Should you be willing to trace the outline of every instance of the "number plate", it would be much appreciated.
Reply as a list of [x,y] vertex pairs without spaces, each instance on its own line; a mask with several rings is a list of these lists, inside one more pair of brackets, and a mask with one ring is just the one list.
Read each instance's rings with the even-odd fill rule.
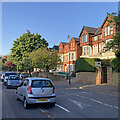
[[38,99],[38,102],[48,101],[48,99]]

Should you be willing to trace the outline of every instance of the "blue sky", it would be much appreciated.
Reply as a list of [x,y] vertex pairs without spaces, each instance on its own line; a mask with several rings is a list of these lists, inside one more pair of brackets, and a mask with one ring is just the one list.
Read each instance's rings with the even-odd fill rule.
[[7,2],[9,3],[3,2],[5,3],[2,3],[2,48],[2,54],[5,55],[10,53],[10,48],[12,47],[13,41],[27,31],[27,28],[32,33],[39,33],[42,37],[46,39],[49,44],[49,47],[52,47],[54,45],[59,45],[60,42],[69,42],[68,38],[67,40],[67,35],[70,35],[70,37],[79,37],[79,35],[82,29],[83,25],[89,26],[92,27],[100,27],[103,22],[108,12],[110,13],[119,11],[118,10],[118,3],[116,2],[81,2],[69,3],[71,2],[64,3],[66,2],[57,3],[49,2],[51,3],[45,2],[47,3],[39,2],[15,2]]

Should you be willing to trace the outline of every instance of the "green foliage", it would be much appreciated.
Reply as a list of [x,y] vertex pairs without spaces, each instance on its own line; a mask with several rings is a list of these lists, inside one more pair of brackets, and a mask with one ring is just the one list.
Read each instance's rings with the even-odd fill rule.
[[95,72],[96,68],[95,65],[95,61],[99,61],[97,60],[101,61],[99,59],[93,58],[78,58],[75,63],[75,72]]
[[39,49],[30,53],[30,56],[29,56],[32,61],[33,66],[36,68],[38,68],[43,69],[48,71],[50,69],[56,69],[58,61],[60,60],[58,55],[58,51],[54,50],[51,50],[51,51],[47,48],[39,48]]
[[110,60],[110,64],[116,72],[120,72],[120,57],[118,57]]
[[108,21],[110,22],[109,23],[113,22],[115,26],[115,30],[116,32],[114,36],[113,35],[113,40],[108,43],[106,47],[110,49],[112,48],[112,50],[116,53],[114,54],[118,57],[120,57],[120,10],[117,16],[116,13],[108,14],[108,16],[112,19]]
[[40,37],[42,36],[37,33],[35,34],[33,33],[32,35],[28,29],[27,32],[28,33],[25,33],[14,41],[13,46],[11,49],[11,53],[12,59],[13,59],[15,64],[18,65],[20,71],[27,70],[31,71],[29,70],[32,69],[31,59],[29,58],[29,54],[33,51],[34,51],[42,47],[44,48],[48,46],[48,45],[47,41],[43,38]]

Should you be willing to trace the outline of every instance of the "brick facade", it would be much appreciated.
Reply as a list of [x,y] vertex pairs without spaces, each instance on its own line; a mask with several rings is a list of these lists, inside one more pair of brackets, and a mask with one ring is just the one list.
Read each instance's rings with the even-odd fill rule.
[[79,57],[89,57],[94,58],[107,59],[115,58],[115,54],[112,52],[112,48],[111,50],[106,49],[105,51],[105,47],[106,43],[112,40],[113,35],[115,35],[115,25],[112,23],[110,23],[107,21],[111,19],[107,16],[104,21],[102,25],[100,25],[102,26],[98,28],[86,27],[88,26],[83,26],[83,28],[81,32],[79,38],[80,36],[80,46],[82,49],[82,55]]
[[[70,42],[68,43],[62,42],[60,43],[59,48],[59,53],[58,53],[61,59],[62,64],[58,67],[58,71],[68,72],[69,58],[69,51],[70,53],[70,59],[71,71],[74,71],[74,67],[76,59],[79,57],[97,58],[104,59],[108,59],[115,58],[115,55],[111,48],[110,50],[105,48],[106,44],[107,43],[112,40],[113,36],[114,34],[115,36],[115,25],[112,23],[110,23],[107,21],[111,19],[107,16],[104,21],[102,25],[100,27],[96,28],[91,27],[83,26],[82,31],[80,33],[79,38],[71,38]],[[70,43],[70,51],[69,49],[69,45]]]
[[[59,46],[59,51],[58,55],[60,56],[62,64],[59,66],[57,70],[60,71],[64,72],[68,72],[69,68],[69,52],[70,54],[70,67],[71,71],[74,71],[75,69],[75,62],[77,58],[81,55],[81,48],[79,42],[79,38],[71,38],[70,42],[69,43],[61,42]],[[70,48],[69,50],[69,46],[70,44]]]

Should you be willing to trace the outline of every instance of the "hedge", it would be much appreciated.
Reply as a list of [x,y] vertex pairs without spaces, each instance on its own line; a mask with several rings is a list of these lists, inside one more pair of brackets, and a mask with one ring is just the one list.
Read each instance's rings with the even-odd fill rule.
[[110,64],[112,67],[116,72],[120,72],[120,57],[116,57],[118,58],[114,58],[110,60]]
[[100,61],[100,59],[94,58],[78,58],[75,63],[75,72],[95,72],[96,71],[95,62],[96,61]]

